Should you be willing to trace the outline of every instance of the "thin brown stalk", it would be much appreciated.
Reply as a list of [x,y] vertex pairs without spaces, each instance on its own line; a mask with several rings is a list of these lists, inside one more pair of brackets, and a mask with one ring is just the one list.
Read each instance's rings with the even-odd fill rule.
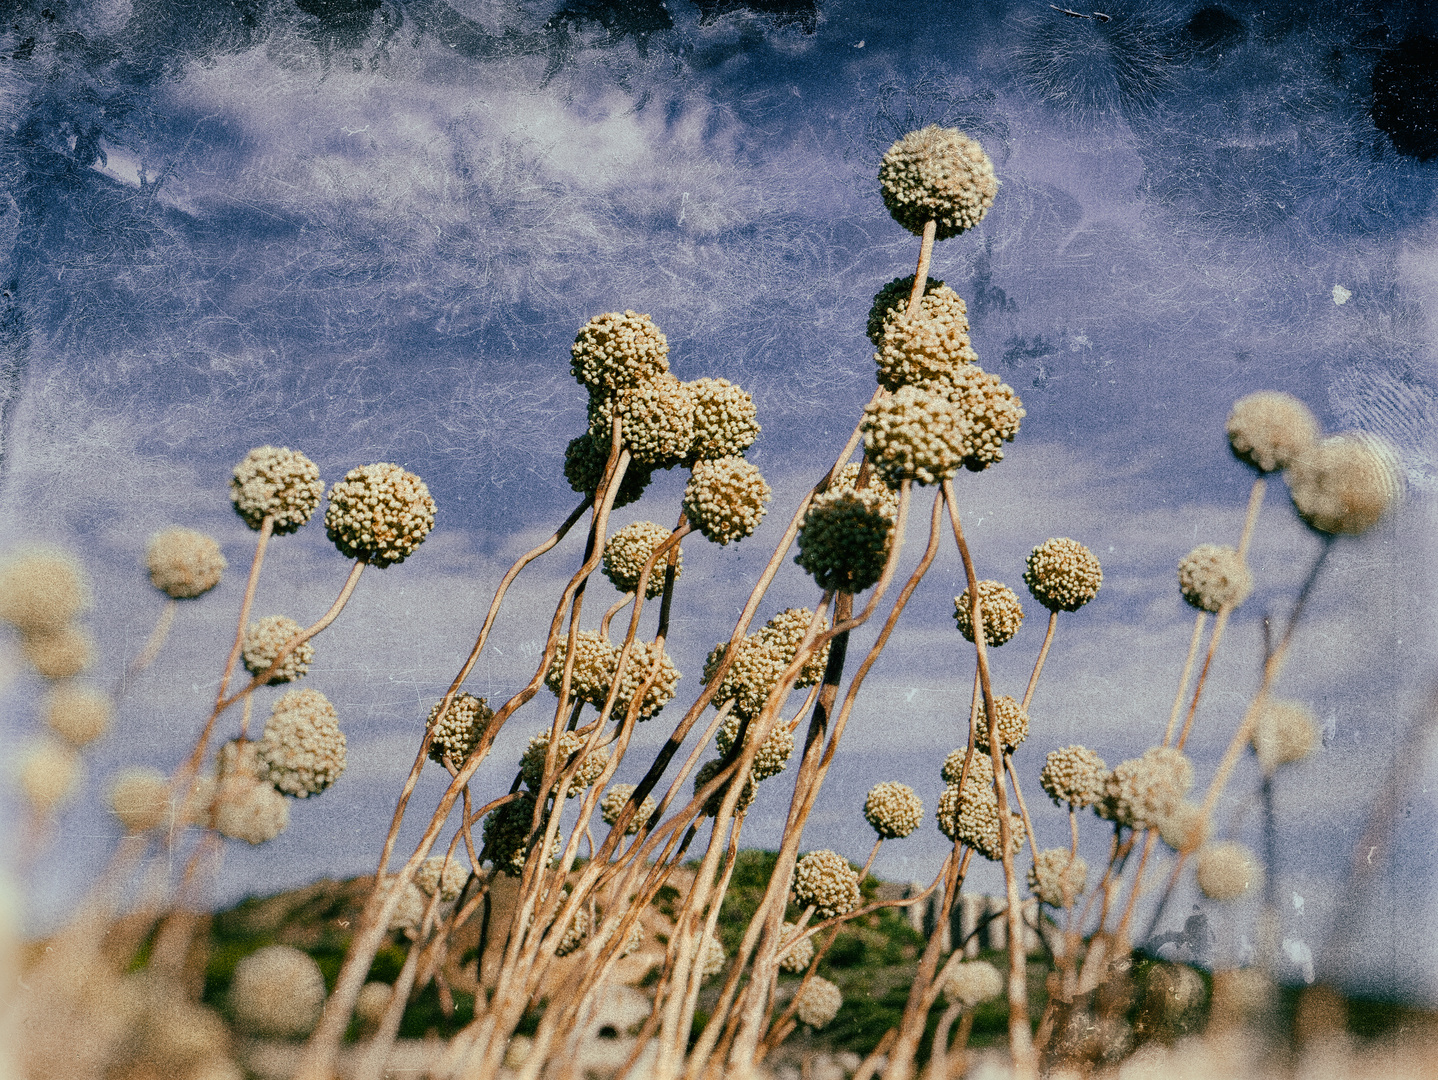
[[1188,684],[1209,614],[1201,609],[1196,616],[1190,643],[1167,725],[1161,745],[1167,747],[1172,739],[1183,704],[1186,697]]
[[152,665],[162,649],[175,620],[179,604],[178,600],[170,597],[164,605],[153,629],[141,650],[126,668],[111,689],[111,699],[117,702],[123,697],[133,679]]
[[921,309],[921,301],[924,293],[931,261],[933,246],[935,241],[937,221],[932,219],[926,222],[922,235],[914,282],[911,292],[906,313],[909,318],[917,317]]
[[1026,712],[1029,708],[1042,670],[1055,635],[1058,616],[1057,610],[1050,610],[1045,637],[1023,697],[1021,705],[1021,709]]

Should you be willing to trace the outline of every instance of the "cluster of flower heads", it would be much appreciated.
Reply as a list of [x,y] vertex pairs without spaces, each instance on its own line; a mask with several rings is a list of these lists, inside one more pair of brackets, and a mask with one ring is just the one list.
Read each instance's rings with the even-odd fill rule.
[[[610,786],[600,803],[602,819],[612,827],[616,824],[624,807],[630,800],[637,788],[633,784],[615,784]],[[635,835],[654,813],[658,806],[652,795],[646,795],[626,825],[625,835]]]
[[[970,769],[970,777],[961,790],[957,783],[950,784],[940,797],[936,817],[941,831],[951,840],[963,842],[989,861],[1001,861],[1003,851],[1001,822],[997,797],[993,787],[992,764],[985,755],[975,753]],[[1010,811],[1009,818],[1011,853],[1016,854],[1024,841],[1026,834],[1022,817]],[[974,768],[981,760],[988,763],[988,770]],[[987,772],[987,783],[982,783],[983,778],[982,772]]]
[[815,1029],[824,1027],[835,1018],[843,1004],[843,994],[835,983],[816,975],[800,990],[795,1003],[795,1014],[801,1022]]
[[313,689],[298,689],[287,692],[276,702],[255,749],[262,777],[281,792],[301,799],[321,792],[335,781],[346,768],[346,741],[333,706],[323,694]]
[[[615,681],[621,649],[594,632],[579,631],[576,637],[575,658],[570,681],[570,694],[601,709]],[[637,638],[632,644],[630,655],[622,674],[618,676],[619,688],[614,707],[614,715],[624,715],[655,660],[653,647]],[[657,676],[640,702],[637,719],[645,720],[657,714],[675,695],[681,675],[666,652],[660,656]],[[557,643],[555,654],[545,677],[546,686],[557,695],[561,691],[568,641],[562,640]]]
[[395,464],[382,462],[352,469],[331,488],[325,522],[328,537],[345,557],[366,560],[374,566],[384,567],[401,562],[415,551],[434,526],[436,506],[421,478]]
[[47,679],[67,679],[86,671],[94,661],[94,647],[90,634],[75,621],[90,604],[90,587],[84,571],[69,554],[51,549],[31,549],[13,554],[0,569],[0,618],[19,632],[24,656],[36,673]]
[[1029,869],[1028,884],[1035,895],[1043,902],[1057,908],[1071,906],[1086,887],[1088,868],[1085,860],[1064,848],[1052,848],[1036,852],[1033,866]]
[[[531,738],[521,759],[520,768],[521,778],[530,789],[538,793],[542,785],[545,763],[550,741],[550,733],[544,730]],[[566,798],[575,798],[599,778],[608,762],[611,750],[607,746],[592,751],[583,758],[566,791]],[[556,775],[565,768],[570,757],[582,749],[586,738],[574,732],[567,731],[561,734],[556,754]]]
[[1101,817],[1135,829],[1157,827],[1174,811],[1192,786],[1194,773],[1191,761],[1180,751],[1170,747],[1153,747],[1139,757],[1121,762],[1106,776],[1104,798],[1094,806]]
[[[620,593],[635,592],[643,568],[659,546],[669,539],[671,531],[651,521],[637,521],[619,530],[610,537],[604,546],[602,571]],[[666,560],[658,560],[652,570],[645,589],[645,598],[654,598],[664,590]],[[675,558],[675,579],[682,573],[682,550]]]
[[[564,474],[572,489],[593,498],[603,477],[608,460],[610,440],[597,440],[586,433],[568,443],[565,455]],[[625,471],[614,499],[613,508],[619,508],[638,500],[643,494],[652,477],[652,468],[632,462]]]
[[1232,841],[1205,845],[1199,852],[1196,864],[1196,878],[1201,891],[1210,899],[1225,901],[1237,899],[1261,887],[1264,877],[1263,868],[1251,852],[1243,845]]
[[1076,611],[1095,598],[1102,584],[1103,575],[1099,560],[1086,545],[1065,537],[1050,539],[1034,548],[1027,559],[1024,580],[1032,596],[1042,605],[1052,611]]
[[[777,775],[785,769],[795,747],[794,733],[782,722],[776,723],[756,753],[752,766],[752,776],[755,781],[762,781]],[[737,716],[731,715],[716,733],[716,747],[722,755],[728,756],[744,720]],[[746,732],[745,743],[749,742],[749,736]]]
[[[1012,639],[1022,625],[1024,614],[1016,594],[1000,581],[982,580],[977,582],[980,610],[983,622],[985,642],[988,647],[998,647]],[[962,636],[970,642],[974,641],[972,610],[973,601],[967,588],[961,595],[955,598],[955,619]]]
[[[732,700],[734,714],[741,718],[752,718],[757,715],[784,671],[792,663],[814,614],[807,608],[793,608],[780,612],[758,631],[747,635],[737,648],[735,657],[712,699],[716,707]],[[830,647],[826,644],[805,659],[794,685],[800,688],[815,685],[823,676]],[[711,680],[728,646],[728,642],[721,642],[708,654],[702,675],[705,685]]]
[[280,535],[294,532],[308,522],[325,492],[317,465],[301,452],[267,445],[252,449],[234,469],[230,482],[230,497],[237,512],[250,528],[259,530],[266,516],[273,518],[273,533]]
[[[752,804],[757,794],[757,782],[751,769],[745,776],[744,784],[738,796],[734,811],[736,816],[744,814]],[[724,763],[717,759],[705,763],[696,771],[693,788],[696,797],[724,768]],[[700,817],[717,817],[729,787],[733,782],[732,778],[707,798],[701,812]]]
[[1301,761],[1311,753],[1319,742],[1318,726],[1310,709],[1299,702],[1275,700],[1265,700],[1260,707],[1251,740],[1258,761],[1265,775],[1271,775],[1282,765]]
[[[807,970],[813,960],[815,949],[812,938],[807,936],[795,941],[799,931],[795,924],[785,921],[781,927],[778,956],[780,969],[793,974],[801,974]],[[795,943],[786,945],[790,940]]]
[[152,536],[147,547],[147,566],[152,584],[173,599],[188,599],[200,596],[218,584],[227,565],[218,543],[206,534],[184,527],[172,527]]
[[963,778],[963,769],[968,759],[968,776],[964,783],[965,791],[978,787],[992,788],[994,779],[992,760],[989,752],[977,745],[970,759],[967,747],[959,747],[949,753],[940,770],[941,780],[949,787],[956,787]]
[[[885,324],[898,315],[906,313],[914,284],[915,275],[911,274],[906,277],[892,279],[874,295],[866,325],[866,335],[877,349],[883,340]],[[966,308],[960,298],[939,279],[926,278],[923,304],[933,295],[944,289],[944,297],[940,302],[943,310],[962,314],[966,320]],[[954,306],[950,295],[959,302]]]
[[912,788],[900,782],[886,781],[875,785],[867,794],[863,808],[865,818],[881,838],[889,839],[908,837],[922,824],[923,812],[922,801]]
[[823,849],[809,853],[796,863],[791,887],[793,891],[795,903],[801,907],[814,906],[814,917],[821,921],[844,915],[856,908],[861,900],[859,876],[844,858],[831,850]]
[[[931,283],[920,301],[920,311],[911,318],[907,312],[908,292],[884,314],[879,335],[873,340],[878,350],[874,356],[880,385],[892,392],[904,386],[926,386],[953,381],[965,365],[977,364],[977,357],[970,343],[965,302],[951,289],[941,283]],[[875,298],[875,308],[888,297],[884,289]],[[911,289],[913,278],[911,274],[906,280]],[[892,291],[894,282],[885,288]]]
[[814,496],[803,520],[798,536],[798,552],[794,561],[813,576],[818,588],[854,594],[867,590],[880,579],[889,553],[889,542],[895,519],[891,502],[886,492],[865,488],[857,490],[850,488],[831,489]]
[[424,860],[415,872],[414,885],[427,896],[432,896],[438,891],[441,902],[452,902],[458,899],[470,875],[469,869],[460,859],[453,857],[433,856]]
[[751,535],[767,512],[766,504],[772,500],[772,490],[756,466],[737,456],[695,462],[683,496],[683,509],[690,523],[709,540],[725,545]]
[[1087,747],[1075,744],[1049,753],[1040,774],[1040,784],[1056,805],[1067,804],[1075,810],[1095,805],[1103,799],[1109,774],[1106,764],[1101,757]]
[[1188,553],[1178,564],[1178,578],[1181,594],[1190,605],[1203,611],[1216,612],[1225,607],[1234,608],[1241,604],[1253,590],[1253,579],[1250,571],[1237,551],[1229,546],[1213,544],[1201,544]]
[[456,768],[462,767],[495,714],[487,704],[487,699],[461,691],[454,698],[442,719],[438,717],[443,701],[437,702],[431,709],[426,722],[432,733],[428,757],[440,765],[447,756]]
[[[265,616],[247,628],[243,639],[242,654],[246,669],[257,676],[269,670],[286,644],[303,631],[297,622],[283,615]],[[273,671],[267,681],[271,686],[293,681],[307,674],[315,656],[314,646],[307,640],[291,650]]]
[[976,226],[992,206],[998,186],[991,161],[977,142],[956,129],[931,125],[903,136],[885,153],[878,173],[884,204],[896,221],[913,234],[921,236],[929,220],[936,221],[936,240],[948,239]]

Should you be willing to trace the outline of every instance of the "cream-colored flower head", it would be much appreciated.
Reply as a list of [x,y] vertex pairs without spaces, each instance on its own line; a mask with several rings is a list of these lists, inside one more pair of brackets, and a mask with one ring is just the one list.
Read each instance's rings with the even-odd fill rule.
[[1286,474],[1293,503],[1300,516],[1314,529],[1331,534],[1358,535],[1367,531],[1380,520],[1397,499],[1400,488],[1398,465],[1391,448],[1371,437],[1359,435],[1341,435],[1319,441],[1297,457]]
[[[614,784],[609,787],[600,803],[601,815],[606,824],[613,826],[618,820],[620,814],[636,790],[633,784]],[[649,819],[657,808],[657,804],[653,796],[646,796],[639,805],[626,826],[625,835],[635,835]]]
[[[967,844],[983,857],[994,862],[1002,860],[1002,838],[998,804],[991,779],[988,785],[972,786],[972,776],[961,794],[957,785],[950,785],[941,796],[936,814],[940,829],[948,838]],[[1011,851],[1015,854],[1020,850],[1026,836],[1023,820],[1019,814],[1010,812]],[[975,761],[980,759],[976,752]]]
[[[902,314],[906,314],[914,282],[914,274],[893,279],[880,289],[873,298],[866,325],[866,334],[877,349],[884,340],[885,324]],[[921,299],[921,310],[931,317],[940,317],[956,322],[962,320],[964,333],[968,331],[967,310],[964,301],[942,281],[929,277],[926,282],[924,295]]]
[[1266,700],[1258,715],[1252,738],[1252,745],[1264,774],[1271,775],[1282,765],[1304,760],[1319,744],[1319,729],[1311,709],[1299,702],[1276,700]]
[[[989,751],[976,743],[974,753],[969,765],[969,774],[965,785],[966,789],[986,788],[992,789],[994,778],[991,756]],[[941,780],[948,786],[956,786],[960,781],[967,753],[967,747],[961,746],[952,751],[947,756],[940,771]]]
[[895,392],[867,405],[861,425],[867,459],[884,483],[895,486],[905,479],[926,485],[938,483],[953,476],[964,459],[967,450],[966,427],[962,414],[946,394],[914,386],[904,386]]
[[1262,887],[1264,876],[1263,868],[1248,848],[1241,844],[1232,842],[1220,842],[1205,845],[1199,852],[1196,863],[1196,874],[1198,885],[1205,896],[1218,901],[1235,900]]
[[[752,767],[753,778],[757,781],[762,781],[777,775],[785,769],[795,747],[794,734],[782,723],[776,723],[756,754]],[[732,747],[742,721],[740,717],[731,715],[716,734],[716,747],[722,755],[728,755]],[[746,733],[745,743],[749,743],[749,737]]]
[[[990,647],[998,647],[1008,642],[1018,631],[1025,616],[1015,592],[1000,582],[982,579],[977,583],[984,628],[985,643]],[[958,628],[965,639],[973,643],[972,602],[968,588],[955,599],[955,617]]]
[[856,491],[851,489],[829,490],[814,496],[804,518],[798,537],[798,552],[794,561],[812,575],[819,588],[854,594],[865,591],[880,579],[887,557],[894,520],[886,495],[866,488]]
[[1029,718],[1016,699],[1007,695],[999,695],[994,698],[997,735],[1004,750],[1011,752],[1015,749],[1026,739],[1029,732]]
[[1003,995],[1005,983],[1003,975],[989,961],[975,960],[958,964],[951,971],[942,988],[945,999],[952,1004],[960,1003],[970,1008]]
[[249,527],[259,530],[266,516],[274,516],[273,533],[280,535],[291,533],[306,524],[319,504],[324,492],[317,465],[301,452],[267,445],[252,449],[234,469],[230,482],[230,496],[236,510]]
[[1103,798],[1109,772],[1103,759],[1089,748],[1076,744],[1048,753],[1040,776],[1041,785],[1057,805],[1067,804],[1074,808],[1082,808],[1096,804]]
[[1225,606],[1238,607],[1252,592],[1253,580],[1251,573],[1235,549],[1224,545],[1202,544],[1193,549],[1178,563],[1178,577],[1181,593],[1189,604],[1201,610],[1215,612]]
[[25,636],[44,636],[58,633],[89,606],[91,594],[87,577],[77,561],[66,553],[49,549],[31,549],[12,554],[0,568],[0,619],[11,624]]
[[1057,908],[1072,905],[1076,899],[1086,888],[1088,868],[1085,860],[1080,856],[1073,855],[1068,848],[1051,848],[1035,852],[1035,862],[1028,872],[1028,884],[1033,893],[1043,902]]
[[246,842],[253,846],[271,841],[287,828],[289,820],[289,803],[271,784],[245,775],[235,775],[219,779],[215,790],[212,824],[216,831],[226,837]]
[[706,931],[698,945],[696,955],[696,963],[700,970],[701,977],[706,979],[716,976],[723,970],[727,957],[723,944],[713,935]]
[[441,901],[450,902],[457,900],[469,878],[470,872],[468,865],[458,857],[449,858],[446,866],[445,856],[432,856],[422,862],[415,873],[414,884],[427,896],[433,896],[438,889]]
[[672,375],[667,374],[609,395],[591,397],[589,408],[590,435],[600,445],[607,445],[612,435],[612,424],[616,411],[621,419],[622,439],[636,462],[656,468],[669,468],[688,457],[695,440],[695,402],[689,387]]
[[[243,658],[246,669],[256,676],[268,670],[286,644],[304,630],[297,622],[283,615],[265,616],[247,628],[243,641]],[[315,653],[312,642],[306,641],[290,651],[268,680],[269,685],[276,685],[296,680],[308,673],[310,664],[314,661]]]
[[1042,605],[1052,611],[1075,611],[1094,599],[1101,586],[1103,577],[1099,560],[1086,545],[1065,537],[1050,539],[1034,548],[1027,559],[1024,580],[1031,594]]
[[1170,747],[1156,747],[1150,749],[1138,758],[1124,761],[1114,768],[1106,779],[1104,799],[1095,806],[1100,816],[1136,829],[1157,827],[1179,804],[1192,786],[1194,773],[1191,761],[1180,751]]
[[[883,498],[891,516],[896,516],[900,500],[900,492],[895,488],[891,487],[876,474],[871,467],[870,474],[866,482],[864,490],[875,492]],[[861,468],[860,462],[849,462],[837,472],[826,490],[832,492],[847,490],[855,491]]]
[[421,928],[428,905],[428,899],[415,883],[409,882],[402,888],[398,902],[390,918],[389,931],[407,931],[413,934]]
[[113,702],[108,696],[90,688],[80,687],[66,683],[55,686],[47,695],[45,705],[45,720],[49,728],[64,741],[77,748],[85,746],[104,735],[110,727],[113,717]]
[[975,364],[967,364],[942,381],[926,384],[928,390],[947,397],[959,417],[962,436],[960,454],[964,468],[973,472],[979,472],[1004,459],[1003,443],[1014,441],[1026,412],[1021,400],[1010,386]]
[[50,739],[44,739],[34,744],[25,754],[19,768],[19,785],[27,800],[37,813],[46,813],[55,809],[69,799],[83,783],[84,771],[79,756],[68,746]]
[[[570,441],[566,449],[564,471],[566,479],[574,491],[593,498],[602,479],[608,458],[611,437],[607,434],[598,442],[587,433]],[[613,508],[617,509],[638,500],[643,494],[652,477],[652,467],[631,461],[621,481],[613,503]]]
[[864,817],[881,838],[904,838],[912,834],[922,824],[923,812],[922,799],[906,784],[887,780],[876,785],[868,792],[864,805]]
[[691,466],[697,460],[743,455],[762,430],[756,419],[757,409],[750,394],[726,379],[701,378],[686,385],[694,400],[694,441],[683,463]]
[[861,899],[859,876],[844,858],[832,850],[823,849],[809,853],[796,863],[792,883],[795,903],[801,907],[814,906],[814,918],[822,921],[845,914],[857,907]]
[[95,649],[92,635],[83,627],[71,625],[52,633],[24,635],[21,642],[24,656],[38,674],[47,679],[56,680],[72,678],[93,666]]
[[236,965],[229,990],[229,1007],[236,1026],[247,1034],[273,1039],[302,1039],[312,1031],[322,1013],[325,997],[325,981],[318,964],[306,953],[287,945],[269,945],[249,954]]
[[1245,396],[1234,404],[1226,423],[1227,436],[1234,454],[1264,474],[1286,468],[1317,441],[1321,429],[1311,411],[1297,398],[1284,392],[1260,391]]
[[780,969],[793,974],[803,974],[812,962],[815,950],[812,937],[808,937],[795,941],[799,931],[795,924],[785,921],[781,927],[781,942],[778,953]]
[[[807,608],[788,608],[772,617],[758,633],[782,667],[787,667],[792,662],[813,618],[813,612]],[[827,665],[829,647],[828,643],[811,653],[802,664],[795,686],[801,688],[814,685],[822,678]],[[828,620],[821,620],[819,631],[828,630]]]
[[920,312],[911,319],[906,312],[906,296],[899,308],[886,316],[874,356],[879,384],[891,392],[908,385],[924,386],[931,383],[952,380],[964,366],[977,363],[977,356],[970,344],[968,319],[963,301],[948,287],[940,285],[922,297]]
[[150,767],[131,767],[122,771],[112,780],[108,790],[108,800],[111,810],[128,832],[143,833],[171,820],[172,805],[169,780],[161,771]]
[[[751,770],[746,777],[734,809],[735,816],[745,813],[752,804],[757,793],[757,783]],[[716,759],[701,766],[696,772],[693,787],[695,796],[718,775],[723,766],[721,761]],[[717,817],[730,784],[732,780],[723,785],[707,799],[701,811],[701,817]]]
[[391,984],[378,981],[369,981],[362,986],[355,1003],[355,1017],[364,1025],[372,1029],[379,1025],[393,997],[394,989]]
[[147,549],[147,566],[152,584],[172,598],[185,599],[198,597],[218,584],[228,564],[217,542],[206,534],[188,528],[172,527],[154,535],[150,540]]
[[648,316],[627,309],[624,313],[613,312],[594,316],[579,331],[571,350],[571,370],[576,380],[593,393],[602,394],[639,385],[651,381],[668,372],[668,347],[666,337]]
[[562,957],[577,951],[589,938],[591,930],[590,910],[586,907],[581,907],[575,911],[564,934],[556,945],[555,955]]
[[1185,853],[1194,851],[1207,839],[1208,825],[1202,806],[1182,799],[1159,823],[1160,838],[1176,852]]
[[[639,521],[624,527],[610,537],[603,550],[603,572],[621,593],[635,592],[642,569],[658,547],[670,538],[671,533],[669,529],[650,521]],[[656,561],[646,585],[645,598],[654,598],[662,593],[666,576],[667,556]],[[682,550],[676,558],[675,573],[676,581],[682,573]]]
[[724,545],[751,535],[767,512],[766,504],[771,501],[772,491],[757,467],[739,457],[699,461],[694,466],[683,496],[683,509],[691,524],[710,540]]
[[998,187],[992,163],[979,144],[956,129],[929,125],[897,140],[885,154],[878,174],[884,203],[895,220],[914,235],[921,235],[928,220],[937,221],[936,240],[954,237],[976,226],[992,206]]
[[[531,738],[520,762],[520,775],[527,786],[537,794],[543,780],[544,768],[551,734],[544,730]],[[565,795],[573,799],[595,782],[603,771],[610,757],[610,748],[606,746],[591,752],[583,758],[577,771],[570,781]],[[586,737],[567,731],[561,734],[556,756],[555,779],[563,771],[570,757],[584,747]]]
[[[489,851],[489,857],[500,872],[516,877],[521,875],[528,856],[528,843],[535,804],[535,796],[524,790],[516,800],[501,806],[485,817],[483,828],[483,846]],[[556,834],[555,842],[557,847],[558,838]]]
[[[598,707],[602,707],[613,683],[621,650],[594,632],[581,631],[577,634],[575,662],[571,673],[570,692],[572,697],[580,698]],[[619,680],[620,685],[614,708],[614,715],[624,715],[655,659],[649,643],[636,639],[632,645],[630,657]],[[657,714],[674,696],[681,676],[666,652],[661,658],[658,675],[641,702],[638,719],[645,720]],[[546,674],[545,684],[556,694],[560,692],[568,641],[557,642],[554,658]]]
[[328,537],[347,558],[365,558],[377,568],[401,562],[413,553],[434,526],[436,506],[424,482],[417,476],[392,463],[378,463],[352,469],[331,488],[325,522]]
[[843,996],[838,986],[832,982],[817,975],[800,989],[795,1004],[795,1014],[800,1021],[814,1029],[823,1028],[835,1018],[843,1004]]
[[261,738],[255,745],[262,776],[280,792],[300,798],[319,793],[332,784],[346,768],[346,739],[339,727],[335,709],[323,694],[313,689],[296,689],[288,692],[276,702]]
[[483,734],[494,713],[487,705],[487,699],[461,691],[454,698],[442,721],[436,722],[443,701],[437,702],[431,709],[426,722],[433,730],[428,757],[441,765],[447,755],[457,768],[462,767]]

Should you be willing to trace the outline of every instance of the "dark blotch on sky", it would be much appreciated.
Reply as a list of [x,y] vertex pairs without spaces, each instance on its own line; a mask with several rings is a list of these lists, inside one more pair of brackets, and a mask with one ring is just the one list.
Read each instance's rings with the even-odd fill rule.
[[1404,39],[1381,57],[1375,66],[1372,77],[1373,98],[1372,115],[1375,125],[1387,134],[1398,152],[1426,162],[1438,154],[1438,39],[1424,35],[1415,35]]

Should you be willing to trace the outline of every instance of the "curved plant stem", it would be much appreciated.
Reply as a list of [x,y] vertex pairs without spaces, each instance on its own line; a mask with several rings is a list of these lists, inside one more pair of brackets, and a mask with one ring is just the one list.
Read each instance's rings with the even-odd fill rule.
[[1029,708],[1042,670],[1055,635],[1058,614],[1056,610],[1051,609],[1044,640],[1022,700],[1021,709],[1026,712]]
[[1168,746],[1172,739],[1187,691],[1188,684],[1207,621],[1208,612],[1201,610],[1196,615],[1190,643],[1161,746]]

